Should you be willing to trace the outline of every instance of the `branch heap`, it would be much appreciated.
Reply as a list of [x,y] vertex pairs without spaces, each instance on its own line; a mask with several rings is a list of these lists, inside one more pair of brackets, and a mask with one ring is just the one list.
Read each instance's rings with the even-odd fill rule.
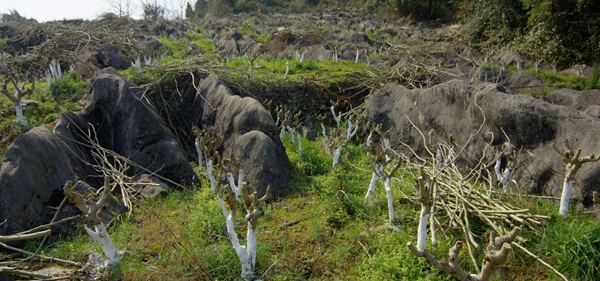
[[458,241],[449,251],[449,256],[448,261],[440,261],[434,256],[426,250],[422,249],[420,250],[414,247],[411,242],[407,242],[407,246],[414,255],[425,258],[429,263],[438,269],[454,276],[461,280],[488,281],[497,267],[501,266],[505,263],[512,248],[510,245],[516,238],[522,229],[515,227],[511,232],[504,236],[495,238],[493,232],[490,233],[490,242],[483,257],[482,266],[479,274],[469,274],[459,265],[458,258],[459,253],[463,246],[463,241]]
[[558,156],[565,164],[565,175],[564,179],[559,212],[563,217],[567,217],[568,213],[569,203],[569,199],[570,199],[574,181],[574,177],[577,172],[583,164],[590,162],[596,162],[600,160],[600,156],[596,157],[593,153],[585,157],[581,157],[582,149],[578,148],[574,155],[566,138],[563,143],[564,152],[561,152],[554,143],[552,147]]
[[[89,236],[100,245],[104,253],[108,259],[106,264],[116,264],[119,260],[119,253],[111,241],[104,224],[97,215],[100,210],[105,203],[107,199],[111,196],[110,177],[105,176],[103,191],[99,199],[96,203],[84,200],[82,196],[73,192],[73,188],[74,188],[83,183],[79,180],[74,187],[71,181],[67,181],[64,187],[64,193],[71,203],[72,203],[85,214],[84,220],[85,224],[83,226]],[[94,230],[88,227],[90,223],[94,226]]]

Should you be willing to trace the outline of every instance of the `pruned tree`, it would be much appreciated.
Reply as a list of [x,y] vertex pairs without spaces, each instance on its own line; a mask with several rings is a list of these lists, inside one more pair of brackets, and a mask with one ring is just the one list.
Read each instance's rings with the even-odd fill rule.
[[302,158],[302,143],[300,129],[301,125],[301,121],[300,120],[302,112],[300,111],[293,115],[294,119],[292,126],[287,125],[287,129],[290,134],[290,139],[292,140],[292,144],[294,144],[294,138],[298,139],[297,140],[297,142],[298,154],[301,161]]
[[478,274],[470,274],[459,265],[459,253],[463,246],[463,241],[457,241],[453,247],[449,251],[448,261],[440,261],[425,249],[418,249],[413,246],[411,242],[407,242],[407,246],[414,255],[425,258],[432,266],[456,277],[460,280],[488,281],[497,267],[501,266],[505,263],[512,248],[511,244],[519,234],[521,229],[516,227],[509,233],[500,237],[495,237],[494,232],[490,232],[489,244],[484,254],[481,269]]
[[331,41],[327,42],[327,46],[331,49],[333,53],[332,58],[333,61],[337,63],[338,62],[339,52],[344,43],[343,41],[339,41],[335,40],[337,41]]
[[[18,76],[14,72],[9,72],[7,76],[3,79],[2,83],[2,87],[0,91],[8,98],[13,102],[18,124],[21,126],[25,126],[26,124],[24,120],[22,102],[23,104],[23,97],[33,92],[35,88],[35,80],[34,78],[30,86],[28,86],[27,78],[22,79],[23,81],[21,82]],[[9,90],[9,85],[11,85],[14,90],[14,95]]]
[[[101,195],[97,202],[90,202],[90,200],[86,200],[80,195],[74,192],[73,189],[84,183],[80,181],[73,186],[72,181],[67,181],[63,189],[65,195],[69,200],[72,203],[85,214],[83,227],[89,236],[100,245],[106,257],[107,257],[106,264],[110,265],[118,262],[120,253],[117,250],[112,242],[104,224],[98,216],[98,213],[107,200],[111,195],[110,177],[105,175],[104,184]],[[93,226],[94,230],[93,230],[87,225]]]
[[565,174],[562,191],[559,212],[565,218],[568,214],[569,202],[573,187],[575,176],[583,164],[590,162],[597,162],[600,160],[600,156],[596,156],[592,154],[581,158],[582,149],[578,148],[574,154],[569,144],[567,138],[563,142],[563,147],[564,151],[561,152],[554,143],[552,146],[558,156],[565,164]]
[[[241,270],[241,277],[245,280],[255,280],[255,271],[257,248],[257,231],[258,219],[264,215],[263,204],[270,194],[270,186],[268,186],[265,195],[259,199],[257,192],[250,193],[246,182],[243,182],[244,176],[243,169],[234,161],[230,158],[225,158],[221,157],[217,150],[220,143],[219,139],[211,138],[211,135],[196,128],[193,129],[198,137],[207,137],[204,141],[200,140],[196,142],[199,144],[205,143],[205,146],[197,145],[197,150],[203,150],[203,155],[206,155],[207,171],[209,177],[211,188],[214,192],[226,221],[228,237],[236,254],[242,265]],[[235,223],[238,213],[238,203],[242,204],[246,211],[245,219],[247,222],[246,245],[242,245],[235,230]],[[238,182],[236,185],[232,172],[236,167],[239,171]],[[220,187],[217,185],[226,179],[224,178],[227,177],[229,183]],[[213,161],[217,167],[213,167]]]
[[[341,155],[342,150],[348,145],[351,140],[356,134],[358,130],[359,126],[359,122],[353,123],[353,118],[351,115],[348,121],[348,126],[345,139],[340,141],[330,137],[327,140],[330,152],[333,157],[333,162],[332,166],[335,167],[339,162]],[[339,117],[341,121],[341,112]]]
[[[381,140],[378,144],[371,142],[367,148],[367,151],[374,156],[371,162],[371,166],[373,170],[372,178],[367,193],[365,197],[365,201],[368,201],[374,193],[376,188],[376,183],[379,179],[383,179],[386,192],[388,207],[388,217],[390,226],[393,226],[395,218],[395,213],[393,205],[393,196],[391,184],[391,179],[397,170],[399,169],[402,162],[396,153],[394,153],[388,143],[383,140],[385,137],[383,133]],[[380,129],[380,125],[372,130],[375,131]]]
[[435,226],[432,211],[435,200],[435,181],[425,173],[423,167],[419,167],[419,175],[415,180],[415,184],[414,186],[418,193],[421,206],[417,236],[417,248],[420,250],[427,250],[427,228],[429,219],[431,218],[430,227],[431,225],[432,244],[435,248],[437,245],[436,232],[434,228]]

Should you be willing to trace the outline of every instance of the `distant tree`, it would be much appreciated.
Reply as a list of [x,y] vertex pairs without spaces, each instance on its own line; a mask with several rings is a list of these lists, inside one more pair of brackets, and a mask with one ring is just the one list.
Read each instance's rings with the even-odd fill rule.
[[0,22],[20,22],[35,21],[32,19],[27,19],[27,18],[20,15],[19,12],[13,9],[12,9],[7,13],[0,14]]
[[532,8],[529,14],[527,39],[526,46],[530,46],[532,52],[539,52],[543,59],[560,67],[566,67],[578,63],[587,63],[591,64],[600,62],[600,16],[600,1],[594,0],[529,0]]
[[206,11],[208,6],[208,0],[197,0],[194,5],[194,14],[195,18],[202,18],[206,15]]
[[154,21],[155,21],[164,17],[166,13],[166,8],[158,3],[156,0],[153,1],[155,2],[142,2],[142,4],[143,16],[145,20]]
[[135,9],[135,3],[131,0],[106,0],[110,7],[110,12],[114,13],[120,17],[131,17],[132,14]]
[[188,1],[186,6],[185,13],[185,18],[190,19],[194,18],[195,13],[190,3]]

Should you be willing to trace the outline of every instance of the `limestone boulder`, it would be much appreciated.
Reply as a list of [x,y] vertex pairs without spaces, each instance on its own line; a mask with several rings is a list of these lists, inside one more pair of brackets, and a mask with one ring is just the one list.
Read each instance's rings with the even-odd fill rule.
[[199,84],[199,93],[204,97],[198,100],[202,103],[203,107],[201,126],[211,131],[222,139],[222,145],[220,149],[223,155],[233,155],[234,161],[238,162],[246,175],[246,180],[251,190],[256,190],[261,197],[266,191],[267,186],[271,186],[272,195],[276,196],[285,188],[290,186],[291,178],[287,155],[279,137],[275,123],[268,110],[259,102],[252,98],[235,96],[217,75],[211,74]]
[[[406,144],[422,157],[426,153],[425,144],[434,150],[438,143],[446,142],[451,135],[459,145],[466,145],[458,163],[464,168],[473,167],[482,157],[487,162],[495,159],[485,159],[484,148],[489,145],[497,146],[509,141],[519,152],[520,166],[512,177],[522,186],[536,192],[554,195],[560,195],[564,173],[564,165],[551,148],[554,142],[560,147],[563,140],[568,139],[573,148],[581,148],[585,155],[599,152],[600,135],[593,132],[600,132],[600,120],[572,108],[553,104],[528,96],[514,94],[499,84],[454,80],[426,89],[411,90],[396,84],[388,84],[378,91],[370,95],[365,104],[367,116],[373,122],[383,124],[383,130],[391,129],[391,142],[396,149],[408,155],[412,153],[402,144]],[[583,166],[577,175],[573,198],[581,199],[586,204],[590,204],[592,191],[600,191],[600,165],[595,163]]]
[[44,127],[37,127],[21,135],[10,145],[5,154],[0,169],[0,221],[5,223],[0,225],[0,235],[13,234],[38,225],[49,223],[52,216],[49,206],[57,207],[63,199],[62,188],[67,180],[76,180],[75,168],[70,161],[69,152],[59,137]]

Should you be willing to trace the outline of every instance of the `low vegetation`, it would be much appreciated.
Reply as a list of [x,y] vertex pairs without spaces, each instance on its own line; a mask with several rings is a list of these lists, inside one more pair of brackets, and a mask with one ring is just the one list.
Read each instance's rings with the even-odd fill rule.
[[[383,185],[376,190],[372,202],[363,202],[371,174],[365,150],[356,144],[350,144],[345,151],[348,155],[343,164],[332,169],[330,156],[324,154],[318,141],[303,140],[303,156],[301,161],[289,139],[285,143],[293,173],[293,185],[278,199],[266,204],[263,217],[258,227],[258,246],[256,272],[265,280],[337,280],[341,278],[349,280],[452,280],[449,276],[431,267],[425,261],[414,256],[406,246],[407,242],[416,240],[419,212],[418,194],[413,185],[415,170],[406,164],[392,180],[396,214],[394,225],[398,227],[394,232],[387,227],[388,212]],[[196,169],[198,176],[203,179],[202,186],[186,190],[174,190],[164,197],[137,202],[130,219],[114,222],[109,232],[116,247],[125,250],[120,262],[107,276],[107,280],[229,280],[239,278],[240,264],[228,239],[225,223],[218,203],[209,185],[205,169]],[[556,215],[556,206],[545,200],[529,197],[507,196],[501,200],[540,215],[551,215],[547,222],[533,231],[525,227],[518,242],[572,280],[593,280],[599,271],[600,222],[572,212],[572,217],[564,218]],[[492,280],[561,280],[558,275],[515,246],[505,265],[496,272]],[[102,251],[88,236],[61,240],[44,246],[41,254],[85,263],[88,253]],[[438,246],[428,250],[442,260],[455,241],[463,239],[461,230],[452,228],[438,232]],[[488,229],[474,216],[470,222],[479,243],[485,243]],[[460,263],[466,271],[476,272],[463,252]],[[237,218],[237,227],[244,228],[243,219]],[[28,242],[29,250],[37,247],[35,242]]]
[[[322,137],[312,140],[302,138],[302,156],[287,135],[284,142],[293,175],[293,185],[264,206],[264,214],[257,228],[258,237],[255,269],[257,276],[265,280],[454,280],[450,276],[436,269],[425,260],[415,256],[405,244],[417,241],[421,203],[414,184],[418,177],[418,167],[403,163],[391,178],[394,217],[390,222],[388,196],[381,180],[368,202],[364,200],[373,171],[364,144],[365,131],[345,146],[339,165],[332,166],[333,158],[325,152]],[[109,225],[110,237],[116,248],[123,251],[119,262],[100,275],[105,280],[234,280],[239,278],[241,265],[232,247],[218,201],[210,186],[206,169],[196,166],[196,172],[201,184],[182,190],[171,190],[167,196],[135,202],[130,215]],[[390,72],[352,61],[302,61],[297,58],[277,58],[265,52],[251,62],[245,57],[220,58],[217,45],[204,34],[200,26],[195,26],[180,38],[157,36],[153,38],[163,44],[165,56],[154,63],[121,71],[128,79],[143,88],[153,83],[169,84],[176,81],[175,72],[188,74],[200,70],[218,73],[238,94],[274,98],[266,93],[273,89],[284,91],[288,85],[304,87],[307,91],[285,99],[304,99],[296,106],[302,110],[309,109],[307,116],[317,125],[317,114],[328,113],[328,102],[374,88],[388,82],[397,82],[414,88],[428,85],[415,77],[430,76],[429,69],[412,66]],[[491,280],[562,280],[557,270],[571,280],[597,280],[600,270],[600,223],[572,207],[568,218],[557,215],[557,202],[530,194],[515,187],[510,194],[488,193],[489,186],[472,180],[474,193],[487,195],[492,199],[545,219],[538,227],[524,227],[516,241],[531,253],[515,246],[504,265],[498,269]],[[17,136],[36,126],[53,127],[54,120],[61,112],[80,109],[76,103],[86,92],[89,80],[72,71],[48,85],[39,79],[34,91],[24,98],[35,101],[23,107],[25,127],[17,124],[12,101],[0,97],[0,156]],[[42,245],[40,254],[86,264],[92,252],[101,252],[101,248],[88,236],[75,237],[54,237],[47,241],[34,240],[26,242],[25,249],[34,252]],[[562,87],[580,90],[600,88],[600,71],[597,65],[590,78],[561,74],[551,70],[526,69],[546,83],[543,88],[530,91],[530,95],[540,95]],[[450,248],[459,240],[466,240],[464,228],[450,226],[437,230],[437,247],[429,247],[427,251],[440,259],[445,259]],[[199,13],[197,2],[189,17],[199,19],[211,12],[260,10],[262,1],[238,1],[227,10],[220,10],[217,1],[204,1],[208,8]],[[467,217],[471,242],[487,246],[491,228],[480,216]],[[445,1],[429,1],[433,6],[415,5],[407,7],[431,16],[458,12]],[[474,248],[469,258],[464,250],[459,256],[461,268],[477,274],[479,261],[483,259],[484,251]],[[259,42],[267,45],[273,36],[257,31],[255,21],[244,21],[239,32],[255,36]],[[508,19],[504,33],[515,27],[531,33],[525,16]],[[374,1],[368,1],[368,9],[378,5],[408,5],[414,1]],[[543,59],[553,59],[554,66],[561,65],[560,54],[544,49]],[[244,241],[244,216],[238,216],[235,220],[239,240]],[[520,33],[511,41],[516,48],[533,40]],[[319,7],[319,2],[341,3],[337,1],[306,1],[292,1],[299,6]],[[392,36],[389,30],[372,30],[370,37]],[[483,35],[492,22],[479,22],[478,31]],[[572,62],[587,59],[578,54],[566,57]],[[477,42],[483,44],[499,38],[479,37]],[[438,219],[451,225],[450,214]],[[379,53],[373,57],[383,58],[387,54]],[[513,7],[520,13],[526,8]],[[0,39],[0,49],[7,43]],[[191,42],[200,49],[189,48]],[[246,212],[240,205],[238,212]]]

